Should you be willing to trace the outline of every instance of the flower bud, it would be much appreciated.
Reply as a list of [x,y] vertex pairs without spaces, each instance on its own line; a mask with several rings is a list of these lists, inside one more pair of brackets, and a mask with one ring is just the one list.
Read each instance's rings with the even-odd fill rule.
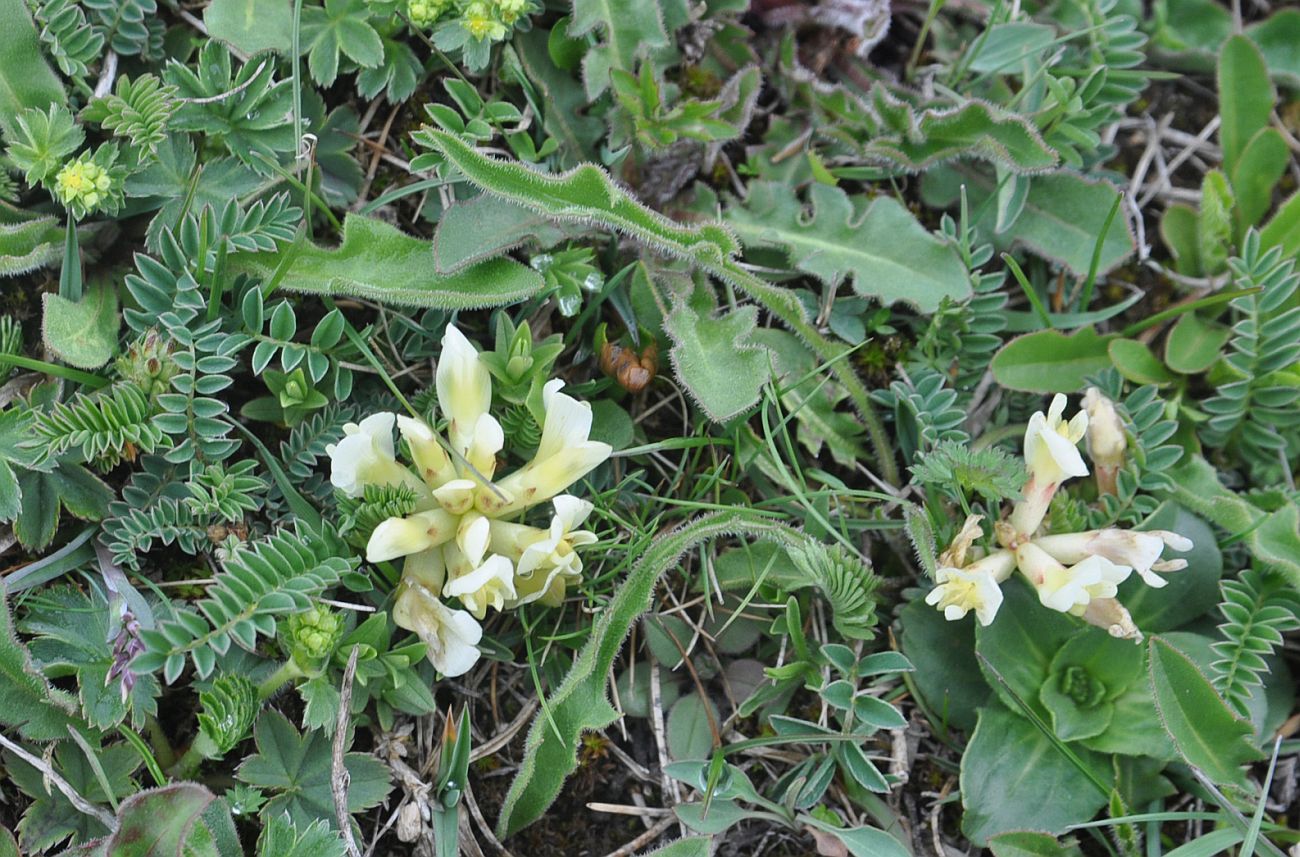
[[1124,463],[1127,441],[1124,424],[1116,410],[1112,401],[1104,396],[1097,387],[1089,387],[1085,394],[1083,404],[1088,415],[1087,444],[1089,455],[1096,466],[1096,478],[1099,492],[1103,494],[1116,494],[1116,477]]

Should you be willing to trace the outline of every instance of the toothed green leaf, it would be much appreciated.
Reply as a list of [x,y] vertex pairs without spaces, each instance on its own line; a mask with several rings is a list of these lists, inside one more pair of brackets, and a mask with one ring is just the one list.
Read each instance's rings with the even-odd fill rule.
[[530,297],[543,287],[541,274],[509,258],[498,258],[477,263],[451,275],[439,275],[435,269],[429,242],[409,236],[382,221],[351,214],[345,219],[341,246],[329,249],[308,242],[296,249],[290,245],[274,253],[240,254],[230,257],[228,264],[233,271],[251,274],[268,281],[289,256],[277,287],[289,291],[322,295],[359,297],[399,305],[448,309],[471,309],[509,304]]

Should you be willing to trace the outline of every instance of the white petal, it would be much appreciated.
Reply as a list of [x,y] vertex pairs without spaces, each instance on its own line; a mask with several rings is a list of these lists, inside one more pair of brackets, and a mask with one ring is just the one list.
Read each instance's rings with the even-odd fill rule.
[[1088,469],[1076,444],[1057,433],[1049,431],[1041,435],[1041,441],[1046,444],[1048,452],[1058,468],[1067,476],[1080,477],[1088,475]]
[[438,485],[454,474],[449,457],[431,428],[424,421],[401,415],[397,415],[397,425],[411,452],[412,458],[423,480],[430,485]]
[[592,422],[592,412],[589,403],[579,401],[561,392],[564,381],[556,379],[547,383],[544,388],[545,415],[542,436],[536,456],[538,460],[548,458],[569,447],[585,443],[588,439]]
[[395,451],[392,433],[396,417],[393,412],[380,412],[363,419],[359,425],[360,432],[374,440],[377,449],[384,455],[390,458],[394,457]]
[[449,513],[455,515],[462,515],[472,507],[477,483],[470,479],[455,479],[447,482],[438,488],[434,490],[433,494],[439,505]]
[[555,517],[562,522],[564,531],[568,532],[577,529],[588,517],[594,509],[593,503],[571,495],[560,495],[553,498],[553,503],[555,510]]
[[472,434],[480,416],[488,411],[491,401],[491,377],[486,367],[479,359],[478,351],[454,325],[448,325],[442,341],[442,352],[438,362],[435,379],[438,399],[441,411],[450,421],[449,431],[452,445],[462,456],[467,454]]
[[390,518],[380,523],[372,533],[367,544],[366,556],[368,562],[380,562],[420,552],[446,542],[455,535],[455,519],[439,509],[414,514],[405,518]]
[[490,527],[488,519],[477,513],[468,513],[462,518],[456,534],[457,544],[472,567],[478,567],[482,561],[488,547],[490,536]]

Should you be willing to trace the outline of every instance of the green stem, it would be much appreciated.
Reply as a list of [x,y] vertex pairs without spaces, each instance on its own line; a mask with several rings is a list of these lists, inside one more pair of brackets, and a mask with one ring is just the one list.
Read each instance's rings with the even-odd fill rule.
[[145,728],[149,741],[159,765],[165,769],[171,767],[176,761],[175,752],[160,725],[155,717],[149,716],[146,721]]
[[751,274],[733,262],[725,262],[720,266],[712,268],[714,272],[746,293],[793,330],[828,367],[836,379],[847,391],[854,408],[868,433],[881,477],[892,485],[900,485],[900,477],[889,437],[883,423],[870,401],[868,390],[851,365],[844,358],[848,348],[827,339],[807,320],[802,306],[791,292],[772,285]]
[[0,365],[10,364],[18,367],[59,377],[96,389],[109,385],[109,380],[93,374],[24,356],[0,353]]
[[288,682],[306,676],[292,659],[288,659],[273,673],[259,684],[257,689],[259,700],[266,700]]

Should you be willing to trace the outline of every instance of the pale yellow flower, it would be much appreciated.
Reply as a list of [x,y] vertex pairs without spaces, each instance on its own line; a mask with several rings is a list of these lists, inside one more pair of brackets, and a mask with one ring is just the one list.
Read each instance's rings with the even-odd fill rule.
[[926,603],[943,611],[945,618],[951,621],[962,619],[973,609],[980,624],[987,626],[993,621],[1003,602],[1001,584],[1015,567],[1015,555],[1009,551],[999,551],[963,568],[941,567],[936,574],[937,585],[926,595]]
[[391,615],[398,626],[416,633],[426,645],[426,656],[440,673],[448,677],[460,676],[470,670],[482,654],[477,646],[482,637],[482,628],[468,611],[451,609],[441,602],[436,593],[419,582],[403,579]]

